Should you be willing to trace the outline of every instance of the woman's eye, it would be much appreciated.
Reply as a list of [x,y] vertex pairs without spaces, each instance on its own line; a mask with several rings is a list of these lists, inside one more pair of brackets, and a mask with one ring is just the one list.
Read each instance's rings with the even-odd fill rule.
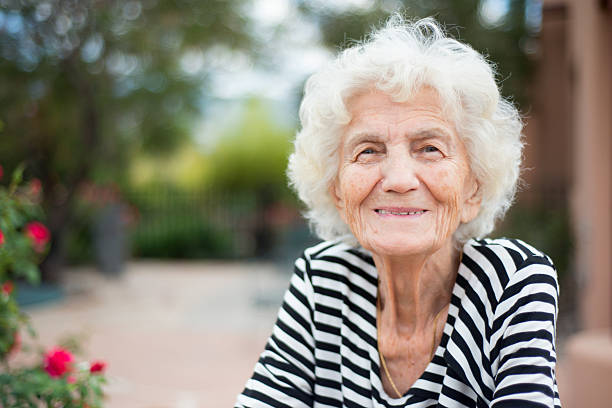
[[368,162],[372,161],[376,157],[378,152],[376,148],[372,147],[368,147],[363,149],[359,151],[355,159],[356,160],[362,162]]
[[444,157],[442,150],[434,145],[423,145],[418,148],[417,155],[427,160],[438,160]]

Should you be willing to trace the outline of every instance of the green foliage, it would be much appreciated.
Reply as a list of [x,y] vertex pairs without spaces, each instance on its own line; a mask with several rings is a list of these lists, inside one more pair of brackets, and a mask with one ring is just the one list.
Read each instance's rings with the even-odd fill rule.
[[[65,236],[73,221],[76,191],[84,181],[125,183],[128,163],[134,152],[146,151],[151,154],[165,154],[189,138],[194,119],[200,118],[207,77],[219,49],[247,54],[253,47],[249,20],[243,12],[246,0],[135,0],[131,1],[67,0],[50,1],[28,0],[5,0],[0,3],[0,115],[4,128],[0,143],[0,155],[6,168],[11,169],[21,162],[27,161],[30,174],[39,178],[46,187],[42,202],[55,240],[44,266],[62,265],[65,255]],[[47,278],[58,279],[57,271],[44,271]]]
[[[138,216],[131,235],[132,255],[139,257],[164,258],[224,258],[233,256],[235,230],[233,232],[230,224],[212,223],[215,219],[219,220],[224,218],[220,203],[224,205],[229,212],[237,208],[226,201],[224,196],[211,196],[210,193],[185,191],[159,186],[146,188],[130,193],[128,198],[132,205],[138,209]],[[239,210],[233,213],[235,219],[241,215]]]
[[28,187],[19,187],[22,180],[23,167],[19,166],[14,173],[8,188],[0,185],[0,407],[48,407],[85,407],[98,408],[102,406],[102,387],[106,379],[98,372],[92,373],[87,363],[76,367],[68,366],[62,374],[54,376],[43,366],[42,355],[39,363],[29,367],[11,363],[16,354],[27,349],[21,346],[21,332],[28,331],[32,337],[36,335],[29,323],[26,315],[22,313],[16,301],[16,293],[19,289],[19,285],[25,280],[32,284],[38,283],[40,279],[38,265],[47,248],[49,238],[47,228],[34,219],[41,219],[43,214],[38,204],[40,191],[37,183],[32,182]]
[[320,27],[324,41],[328,46],[336,49],[350,46],[352,41],[361,39],[375,27],[380,26],[390,14],[398,12],[409,18],[433,16],[444,25],[452,36],[469,44],[495,62],[498,68],[498,80],[502,82],[502,94],[513,98],[524,107],[528,101],[525,84],[529,80],[532,70],[532,63],[529,53],[533,51],[532,47],[537,34],[537,27],[530,19],[537,2],[530,0],[515,0],[507,2],[508,10],[500,21],[489,24],[482,16],[482,10],[485,0],[464,0],[460,1],[448,0],[425,1],[403,0],[399,1],[375,0],[368,7],[358,8],[336,8],[323,6],[318,2],[300,1],[300,9],[305,16],[309,17]]
[[30,368],[8,372],[0,372],[0,407],[25,408],[43,407],[82,408],[86,407],[95,408],[102,407],[103,393],[102,388],[106,381],[105,377],[97,374],[92,375],[86,365],[76,372],[73,380],[51,378],[45,371],[38,367]]
[[137,229],[132,236],[132,253],[136,256],[142,258],[169,258],[192,259],[223,258],[232,257],[232,238],[229,232],[220,230],[207,223],[205,219],[200,218],[195,224],[191,214],[170,214],[150,224],[146,231]]
[[211,170],[210,187],[213,191],[236,193],[261,193],[277,197],[289,195],[285,173],[288,157],[291,147],[292,130],[280,127],[271,117],[270,112],[261,101],[253,99],[248,102],[243,116],[223,134],[218,144],[209,157]]
[[147,172],[145,162],[141,162],[140,174],[156,174],[154,183],[145,184],[128,197],[129,202],[139,210],[139,219],[132,235],[132,253],[140,257],[173,258],[218,258],[247,256],[263,252],[262,242],[272,239],[274,225],[274,209],[283,207],[280,202],[294,207],[295,201],[287,186],[285,171],[291,146],[292,129],[280,126],[272,116],[269,107],[262,100],[252,99],[245,104],[243,113],[226,129],[222,132],[216,144],[208,154],[179,155],[186,165],[190,158],[197,157],[202,163],[198,166],[192,166],[193,171],[201,171],[205,174],[198,188],[170,187],[166,181],[173,173],[184,174],[173,158],[167,161],[173,165],[151,166],[156,170]]
[[145,188],[165,185],[174,186],[186,191],[197,191],[205,186],[210,164],[205,154],[197,147],[195,143],[188,142],[179,147],[172,153],[162,157],[160,156],[142,153],[135,155],[131,161],[129,183],[132,188],[141,189]]
[[39,278],[37,265],[40,261],[43,254],[36,251],[31,239],[26,233],[27,226],[30,221],[41,218],[42,214],[39,207],[36,203],[37,197],[29,193],[28,189],[18,188],[22,179],[23,167],[19,166],[13,174],[11,183],[8,188],[0,187],[0,230],[3,237],[0,246],[0,283],[22,277],[32,283],[38,283]]
[[0,144],[0,152],[11,153],[11,166],[27,157],[33,161],[34,171],[42,175],[48,170],[50,179],[58,178],[65,183],[83,176],[77,172],[86,167],[86,176],[100,167],[115,177],[120,175],[127,154],[140,147],[150,151],[165,152],[187,138],[191,118],[200,113],[202,85],[207,73],[206,67],[207,53],[211,47],[226,47],[232,49],[248,49],[251,41],[247,33],[249,23],[238,11],[243,0],[189,2],[174,0],[117,1],[71,0],[45,2],[31,1],[4,1],[0,7],[0,13],[7,26],[0,40],[0,77],[4,78],[0,96],[0,111],[5,124],[5,136]]

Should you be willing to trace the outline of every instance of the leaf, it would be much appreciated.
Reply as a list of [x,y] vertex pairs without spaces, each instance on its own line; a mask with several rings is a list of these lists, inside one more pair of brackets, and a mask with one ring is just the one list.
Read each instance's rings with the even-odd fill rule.
[[18,186],[22,182],[23,178],[23,173],[25,169],[25,165],[21,162],[15,169],[13,172],[12,177],[11,183],[9,189],[11,195],[15,192]]
[[25,260],[21,260],[15,263],[15,272],[17,276],[25,277],[30,284],[37,285],[40,283],[40,273],[37,265],[29,261]]

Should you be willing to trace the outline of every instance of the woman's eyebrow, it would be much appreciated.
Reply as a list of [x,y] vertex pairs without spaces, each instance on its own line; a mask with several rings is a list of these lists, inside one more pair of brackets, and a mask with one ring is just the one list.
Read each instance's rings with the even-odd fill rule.
[[375,133],[367,131],[352,133],[347,134],[344,144],[347,146],[351,146],[356,145],[360,143],[367,142],[378,142],[382,141],[382,137]]
[[[405,137],[415,140],[438,139],[447,142],[451,139],[451,135],[448,129],[441,127],[436,127],[432,128],[424,128],[406,131]],[[383,141],[384,137],[375,132],[369,131],[358,131],[354,133],[347,133],[343,144],[347,147],[353,147],[361,143],[367,142],[378,143]]]
[[418,139],[426,139],[433,138],[442,139],[447,141],[451,138],[451,134],[447,129],[440,127],[434,127],[436,128],[416,129],[418,130],[408,132],[407,135],[408,137]]

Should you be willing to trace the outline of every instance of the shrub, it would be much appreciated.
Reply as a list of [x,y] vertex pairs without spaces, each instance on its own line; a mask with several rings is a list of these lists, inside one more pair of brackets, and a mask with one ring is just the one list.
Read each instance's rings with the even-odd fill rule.
[[[72,351],[61,347],[55,347],[40,354],[33,365],[15,364],[16,355],[29,350],[21,345],[22,341],[21,333],[26,329],[33,338],[36,334],[16,301],[16,295],[20,282],[27,281],[32,284],[38,283],[40,278],[38,264],[47,251],[50,240],[49,231],[41,221],[43,215],[38,205],[41,184],[34,179],[26,188],[19,188],[22,176],[22,168],[18,168],[15,172],[8,188],[0,186],[0,407],[62,407],[66,408],[101,407],[103,394],[102,387],[105,382],[103,373],[104,363],[100,362],[89,363],[85,362],[77,363]],[[0,165],[0,179],[3,172]]]

